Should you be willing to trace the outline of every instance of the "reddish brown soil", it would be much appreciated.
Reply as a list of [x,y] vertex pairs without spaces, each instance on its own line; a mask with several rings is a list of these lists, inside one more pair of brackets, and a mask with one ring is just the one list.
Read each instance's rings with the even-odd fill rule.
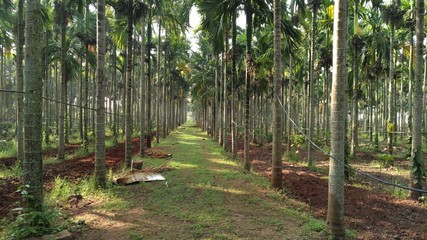
[[[89,156],[65,161],[61,163],[50,164],[44,166],[44,188],[47,190],[52,189],[54,178],[58,176],[63,178],[66,177],[72,181],[76,181],[81,178],[92,174],[94,170],[94,164],[95,158],[94,154],[89,155]],[[21,199],[20,194],[16,192],[17,188],[23,183],[19,178],[9,178],[7,179],[0,179],[0,218],[9,214],[11,209],[18,206]],[[119,143],[117,146],[110,148],[106,151],[106,167],[116,169],[125,158],[124,147],[124,143]],[[139,150],[139,138],[135,138],[133,141],[133,153],[136,154]],[[67,153],[71,153],[78,148],[74,145],[67,147]],[[57,153],[53,149],[50,154],[48,151],[45,155]]]
[[[345,189],[346,200],[345,211],[346,227],[357,230],[359,239],[427,239],[427,234],[425,230],[427,226],[427,207],[413,201],[399,199],[374,191],[347,185]],[[300,165],[284,162],[284,179],[285,191],[289,193],[294,197],[308,204],[313,215],[321,219],[326,219],[327,199],[327,191],[328,185],[324,175],[311,171],[307,168]],[[82,177],[92,174],[94,167],[94,154],[88,157],[69,160],[62,163],[47,165],[44,170],[45,188],[50,189],[55,176],[66,177],[72,180],[77,180]],[[21,182],[18,178],[0,179],[0,217],[5,216],[12,208],[19,206],[15,203],[20,200],[19,194],[15,192]],[[269,178],[271,171],[271,146],[260,147],[251,145],[251,157],[254,170]],[[117,168],[124,159],[124,144],[120,144],[107,150],[106,157],[107,168]],[[315,152],[315,158],[324,164],[327,157]],[[138,139],[133,139],[134,146],[133,150],[136,154],[139,148]],[[239,141],[239,157],[243,158],[243,143]]]
[[[403,200],[375,191],[352,186],[348,183],[345,187],[345,223],[347,228],[353,229],[358,232],[358,239],[406,239],[416,240],[427,239],[427,234],[425,230],[427,227],[427,206],[410,200]],[[311,171],[306,167],[301,165],[288,162],[283,162],[283,168],[285,192],[289,192],[294,197],[308,204],[314,216],[320,219],[326,219],[328,183],[325,174]],[[254,170],[267,177],[271,176],[271,146],[265,146],[261,147],[250,145],[250,153]],[[327,164],[327,158],[319,152],[314,153],[315,159],[323,164]],[[239,141],[238,148],[239,158],[243,159],[243,143]],[[370,157],[367,161],[373,160]],[[303,155],[307,153],[300,153]]]

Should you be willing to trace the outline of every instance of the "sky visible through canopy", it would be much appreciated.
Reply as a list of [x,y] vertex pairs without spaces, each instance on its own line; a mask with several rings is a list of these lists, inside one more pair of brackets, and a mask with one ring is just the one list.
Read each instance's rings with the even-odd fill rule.
[[[199,51],[199,47],[197,43],[197,36],[195,32],[193,31],[199,26],[201,21],[201,17],[199,13],[198,14],[197,9],[194,5],[190,11],[190,27],[188,30],[188,34],[187,36],[191,43],[191,50],[195,52]],[[240,11],[238,17],[236,21],[238,26],[244,29],[246,21],[244,12]]]

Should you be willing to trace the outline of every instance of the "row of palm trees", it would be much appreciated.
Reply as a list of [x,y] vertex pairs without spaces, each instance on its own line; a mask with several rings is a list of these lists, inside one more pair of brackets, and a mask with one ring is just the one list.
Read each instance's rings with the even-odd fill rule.
[[[287,135],[288,150],[292,147],[295,131],[291,119],[301,126],[305,134],[316,143],[330,148],[331,157],[330,168],[330,186],[328,220],[331,230],[338,236],[343,235],[343,205],[344,165],[337,161],[347,162],[348,154],[355,156],[358,148],[358,134],[362,125],[376,151],[380,148],[379,135],[387,139],[388,153],[393,154],[393,140],[398,133],[411,135],[411,187],[422,190],[426,174],[425,167],[421,158],[421,142],[422,122],[426,124],[423,87],[427,82],[426,75],[423,76],[424,61],[423,57],[424,7],[422,1],[395,1],[391,3],[355,1],[310,1],[307,9],[303,1],[282,2],[274,1],[273,5],[266,1],[221,1],[201,0],[195,2],[203,19],[199,35],[200,52],[195,55],[191,63],[193,84],[192,93],[198,124],[235,156],[237,137],[242,137],[244,141],[244,169],[250,170],[249,141],[261,144],[272,136],[273,143],[272,162],[272,186],[281,189],[281,156],[279,151],[283,134]],[[238,13],[246,16],[245,32],[234,23]],[[308,142],[308,165],[315,165],[311,152],[312,144]],[[410,197],[417,200],[421,192],[411,191]],[[281,12],[280,23],[273,22],[273,10],[276,18]],[[281,43],[276,34],[281,26]],[[283,68],[277,63],[277,58],[283,63]],[[348,111],[352,121],[347,121]]]
[[[16,11],[13,2],[2,0],[3,7],[12,9],[1,15],[2,30],[0,37],[1,51],[16,49],[16,80],[16,89],[25,91],[25,98],[16,98],[17,118],[18,156],[24,163],[25,183],[34,188],[30,193],[37,196],[28,204],[38,210],[41,205],[41,135],[44,128],[45,141],[50,141],[54,128],[59,138],[58,159],[64,159],[64,147],[76,119],[81,140],[87,145],[90,129],[96,132],[96,181],[98,186],[105,186],[105,122],[110,126],[116,138],[120,128],[125,136],[127,166],[132,164],[131,140],[135,127],[139,131],[142,156],[146,147],[151,147],[154,128],[157,141],[185,120],[185,96],[190,87],[197,122],[234,156],[237,154],[237,138],[242,137],[244,141],[244,169],[251,170],[249,146],[250,141],[261,143],[273,140],[272,188],[282,189],[281,145],[283,133],[287,135],[287,147],[291,148],[295,130],[290,119],[302,126],[307,136],[317,142],[327,142],[331,150],[328,226],[338,238],[343,236],[343,196],[344,166],[338,162],[345,160],[347,109],[351,109],[352,117],[350,142],[352,155],[357,151],[359,126],[362,122],[371,140],[378,148],[380,134],[388,138],[388,147],[391,154],[396,124],[402,132],[406,124],[412,137],[411,158],[412,187],[422,189],[425,172],[421,154],[421,137],[424,95],[422,91],[424,14],[423,1],[411,2],[393,2],[390,6],[373,0],[370,4],[360,1],[310,1],[307,8],[305,1],[291,1],[288,5],[281,1],[247,0],[146,1],[126,0],[94,3],[70,0],[41,3],[37,0],[18,1]],[[203,18],[198,34],[200,51],[189,56],[189,44],[182,35],[188,25],[189,10],[194,2]],[[12,66],[11,58],[1,54],[1,83],[3,89],[7,62]],[[244,31],[235,21],[242,12],[247,17]],[[26,60],[22,66],[23,31],[26,35],[25,42]],[[397,80],[401,81],[399,97],[407,100],[397,104]],[[18,75],[23,65],[29,71],[24,79]],[[41,108],[42,89],[40,82],[44,82],[44,109]],[[39,35],[34,38],[33,26],[28,21],[39,24],[35,30]],[[1,111],[10,111],[13,100],[9,103]],[[401,116],[410,115],[409,120],[401,117],[398,125],[397,112]],[[308,163],[314,166],[314,162],[309,150]],[[411,198],[419,197],[416,191],[411,191]],[[27,19],[25,29],[21,20],[24,15]],[[74,111],[70,105],[84,106]],[[414,29],[416,33],[416,47],[413,41]],[[1,95],[2,101],[8,99],[7,95]],[[406,24],[400,24],[406,15]],[[348,27],[348,20],[354,27]],[[41,123],[43,113],[45,124]],[[26,13],[21,12],[26,5]],[[351,105],[347,100],[351,96]]]
[[[99,187],[106,187],[105,150],[106,124],[112,132],[114,140],[118,138],[119,128],[125,137],[125,161],[127,166],[132,166],[132,140],[135,130],[139,131],[141,148],[140,155],[144,156],[144,149],[151,146],[153,136],[152,132],[156,132],[156,142],[186,120],[186,96],[189,86],[185,79],[189,73],[185,64],[191,44],[183,37],[188,25],[188,7],[191,3],[184,1],[121,1],[98,2],[70,0],[57,1],[21,0],[15,2],[3,0],[1,11],[2,34],[0,38],[2,53],[2,86],[2,112],[10,112],[11,118],[16,117],[16,135],[18,146],[18,161],[23,165],[23,178],[29,198],[25,198],[27,208],[37,211],[43,211],[42,148],[42,138],[47,143],[58,137],[58,160],[65,160],[65,144],[70,141],[73,130],[78,130],[80,140],[86,148],[90,144],[88,135],[93,131],[95,138],[95,184]],[[156,25],[160,28],[155,37],[153,29]],[[10,86],[3,85],[7,81],[11,82]],[[5,51],[15,55],[6,55]],[[154,85],[157,91],[152,91]]]

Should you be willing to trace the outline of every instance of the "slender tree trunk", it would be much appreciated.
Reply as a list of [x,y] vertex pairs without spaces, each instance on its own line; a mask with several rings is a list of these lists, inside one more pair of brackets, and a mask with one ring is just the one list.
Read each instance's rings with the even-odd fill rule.
[[96,136],[95,151],[95,185],[104,188],[106,185],[106,177],[105,154],[105,104],[104,100],[105,82],[105,44],[106,40],[105,19],[105,0],[97,0],[97,7],[98,10],[97,15],[97,76],[96,99],[97,104],[96,109],[96,131],[95,138]]
[[133,27],[133,0],[128,0],[128,8],[127,12],[128,16],[127,21],[127,51],[126,58],[127,62],[126,69],[126,106],[125,113],[126,111],[125,118],[125,158],[126,166],[131,168],[132,164],[132,134],[133,130],[132,123],[132,57],[133,51],[132,47],[133,47],[132,43]]
[[113,140],[116,144],[117,142],[119,114],[117,102],[118,102],[118,94],[117,73],[116,69],[117,65],[116,52],[116,45],[114,44],[113,43],[111,60],[112,62],[112,73],[113,99]]
[[84,147],[88,147],[88,135],[89,115],[89,108],[88,110],[89,104],[89,51],[88,46],[89,45],[85,44],[85,80],[84,87],[85,85],[84,94],[84,112],[83,131],[83,143]]
[[[18,25],[16,56],[16,74],[17,90],[22,92],[24,90],[23,85],[23,61],[24,27],[24,14],[23,16],[24,10],[24,0],[18,0]],[[23,123],[23,94],[18,94],[17,97],[17,140],[18,144],[17,155],[17,159],[20,165],[21,165],[24,158],[24,152]]]
[[292,110],[293,100],[292,102],[293,97],[292,92],[293,94],[293,63],[292,56],[290,56],[289,61],[289,83],[288,92],[289,90],[287,101],[287,114],[286,125],[288,130],[287,135],[287,151],[290,151],[292,142],[291,143],[292,129],[292,121],[291,123],[292,115]]
[[39,0],[26,0],[26,7],[25,45],[26,49],[25,56],[24,79],[24,87],[26,94],[24,101],[24,139],[25,149],[23,165],[23,184],[26,188],[29,197],[24,198],[27,209],[41,212],[43,205],[43,185],[42,146],[42,98],[43,84],[41,66],[42,45],[41,32],[43,32],[41,14],[41,6]]
[[[218,87],[219,91],[218,96],[219,94],[218,111],[218,144],[222,146],[224,136],[223,135],[224,131],[223,133],[223,116],[222,112],[223,108],[223,101],[224,97],[223,95],[223,91],[224,83],[223,85],[224,61],[224,54],[222,51],[221,56],[221,71],[219,71],[218,76]],[[219,64],[218,67],[219,69]]]
[[[315,49],[316,25],[317,11],[317,4],[313,0],[312,15],[312,20],[310,46],[310,57],[309,62],[310,60],[309,79],[309,92],[308,96],[309,112],[309,127],[308,138],[312,140],[314,136],[315,114],[315,98],[314,93],[315,95],[314,87],[315,89],[314,75],[314,71]],[[308,166],[314,166],[314,160],[311,153],[311,142],[308,142],[308,152],[307,156]]]
[[65,135],[66,113],[66,108],[67,110],[66,103],[67,100],[66,95],[66,84],[67,86],[66,77],[65,63],[66,53],[66,28],[67,22],[66,22],[64,6],[61,3],[61,101],[60,105],[59,128],[59,136],[58,151],[57,160],[65,160]]
[[253,31],[252,20],[253,9],[252,11],[251,1],[247,0],[245,4],[246,22],[246,67],[245,82],[246,86],[245,95],[245,109],[244,132],[244,168],[247,172],[251,169],[252,165],[251,160],[249,155],[250,153],[249,147],[250,127],[250,107],[249,102],[250,104],[251,86],[251,64],[252,58],[251,54],[252,48],[251,46],[252,42],[252,35]]
[[[48,99],[44,101],[45,107],[45,130],[44,141],[47,146],[50,142],[50,131],[51,133],[50,124],[51,120],[53,111],[52,111],[49,106],[50,106]],[[47,57],[45,57],[45,64],[44,68],[45,72],[45,82],[46,80],[45,87],[45,97],[47,98],[52,95],[50,93],[51,88],[52,84],[51,79],[51,67],[49,63],[49,61]],[[51,34],[51,32],[50,31],[46,31],[45,38],[45,56],[47,56],[48,48],[48,42],[50,38]]]
[[[147,64],[147,106],[147,141],[147,148],[151,148],[152,135],[151,130],[152,132],[152,120],[151,115],[152,103],[152,97],[151,70],[151,49],[150,46],[147,50],[148,57]],[[152,34],[152,20],[151,11],[148,18],[147,35],[147,43],[151,44]]]
[[165,29],[165,33],[164,50],[164,62],[163,77],[163,81],[162,90],[163,100],[162,129],[162,137],[166,139],[167,133],[167,96],[166,92],[167,80],[167,62],[168,46],[167,37],[168,39],[166,27]]
[[[3,45],[1,46],[0,47],[0,87],[1,89],[5,89],[5,85],[4,68],[4,49]],[[6,99],[6,95],[2,92],[0,92],[0,102],[1,100],[2,104],[0,104],[0,115],[1,113],[0,119],[2,119],[3,120],[6,115],[5,113],[6,103],[5,105]]]
[[157,56],[157,82],[156,107],[156,141],[157,145],[159,143],[160,123],[160,111],[161,95],[161,82],[160,84],[161,76],[160,72],[161,58],[161,38],[162,22],[161,19],[158,25],[158,37]]
[[[83,59],[81,56],[80,61],[80,69],[79,88],[79,96],[78,105],[83,106]],[[80,139],[83,144],[84,141],[83,122],[83,107],[80,107],[79,110],[79,129]]]
[[141,19],[141,68],[142,74],[141,72],[140,87],[140,93],[141,97],[140,102],[140,150],[139,154],[141,157],[145,156],[145,142],[144,144],[145,137],[146,123],[145,125],[146,113],[145,109],[146,97],[146,73],[145,69],[146,63],[145,52],[146,54],[145,34],[146,20],[145,11]]
[[389,70],[390,68],[389,75],[389,82],[388,103],[388,113],[387,126],[386,124],[387,130],[387,141],[388,151],[391,156],[393,153],[393,136],[394,128],[395,124],[394,119],[394,108],[395,108],[393,99],[394,95],[394,90],[395,80],[394,76],[395,72],[394,67],[394,47],[395,37],[394,39],[395,31],[395,27],[393,23],[391,23],[390,46],[390,51]]
[[359,37],[356,34],[358,26],[358,1],[356,0],[354,2],[354,19],[353,24],[354,22],[353,30],[354,28],[353,43],[353,50],[354,54],[353,61],[353,82],[352,105],[352,122],[351,128],[352,132],[351,137],[350,156],[355,157],[356,155],[356,149],[358,146],[358,91],[359,79],[358,52],[361,50],[356,48],[358,48],[356,39]]
[[225,37],[225,42],[224,47],[225,45],[224,53],[223,58],[224,56],[223,62],[224,60],[223,77],[223,125],[223,144],[222,144],[224,151],[228,152],[229,148],[228,142],[229,124],[230,123],[229,116],[230,116],[228,111],[229,107],[229,94],[227,90],[227,85],[228,85],[227,81],[228,76],[227,71],[228,71],[227,62],[227,53],[229,48],[228,39],[228,31],[227,29],[224,35]]
[[345,239],[344,218],[344,166],[343,164],[345,156],[345,128],[347,103],[346,98],[346,90],[347,74],[346,63],[347,41],[347,29],[348,21],[347,17],[348,5],[348,0],[335,0],[334,23],[333,58],[333,76],[332,89],[331,112],[331,155],[329,169],[328,196],[327,225],[327,229],[331,231],[335,239]]
[[237,144],[236,133],[237,133],[235,105],[236,104],[235,97],[236,93],[235,92],[235,85],[237,82],[237,70],[236,66],[237,62],[236,50],[237,26],[236,22],[237,14],[237,10],[233,10],[232,23],[232,69],[231,92],[231,150],[232,156],[234,159],[237,155]]
[[215,53],[215,99],[213,109],[213,117],[214,123],[213,121],[214,131],[214,140],[219,141],[219,127],[218,120],[219,110],[218,112],[219,106],[219,75],[218,70],[219,58],[217,53]]
[[[423,70],[423,52],[424,48],[423,44],[424,40],[424,19],[425,13],[424,0],[417,0],[416,15],[416,50],[415,54],[416,60],[415,70],[414,93],[413,100],[414,108],[413,112],[412,137],[411,168],[411,176],[410,187],[417,189],[422,189],[426,177],[422,151],[422,129],[421,125],[422,121],[422,99],[423,91],[422,93]],[[416,200],[422,195],[418,192],[412,191],[410,193],[410,198]]]
[[274,88],[273,99],[274,99],[273,112],[273,135],[272,158],[272,172],[271,187],[279,190],[283,188],[282,178],[282,169],[281,146],[281,138],[282,134],[281,125],[281,119],[282,113],[280,105],[280,99],[282,99],[280,88],[281,84],[281,17],[281,4],[280,0],[274,0],[274,80],[273,84]]

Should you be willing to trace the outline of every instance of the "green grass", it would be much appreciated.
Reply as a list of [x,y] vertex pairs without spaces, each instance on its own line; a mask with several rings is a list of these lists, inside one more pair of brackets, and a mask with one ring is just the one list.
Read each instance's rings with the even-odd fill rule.
[[298,154],[293,150],[289,150],[287,151],[283,154],[283,158],[285,161],[296,162],[300,162],[301,160]]
[[0,179],[3,178],[7,178],[20,176],[22,171],[20,167],[17,165],[15,165],[11,167],[6,167],[0,166]]
[[17,154],[17,145],[16,141],[0,141],[0,158],[4,158],[15,157]]
[[[166,178],[167,184],[163,182],[157,182],[145,183],[133,186],[135,192],[144,192],[144,210],[148,211],[151,216],[166,216],[180,223],[186,223],[184,227],[191,238],[238,239],[233,224],[236,220],[232,216],[236,209],[243,212],[250,211],[249,216],[259,212],[263,217],[253,216],[246,220],[248,225],[264,225],[277,230],[288,227],[283,222],[283,218],[288,218],[286,212],[293,211],[291,221],[298,222],[304,226],[309,226],[311,221],[324,222],[312,218],[307,214],[291,210],[282,204],[284,195],[277,191],[269,190],[269,181],[264,177],[252,172],[248,173],[243,171],[240,163],[229,159],[215,141],[211,140],[199,130],[189,125],[185,125],[186,130],[177,129],[178,134],[173,134],[159,144],[165,152],[173,153],[173,157],[167,163],[175,169],[161,174]],[[309,227],[304,227],[294,231],[303,236],[316,236],[319,240],[319,233],[317,228]],[[163,160],[135,157],[144,161],[144,166],[153,166],[166,164]],[[257,190],[268,191],[265,195],[257,192]],[[264,215],[275,212],[272,217]],[[322,231],[320,235],[327,236]]]
[[69,197],[74,194],[78,194],[82,195],[85,199],[87,198],[95,200],[98,200],[103,203],[96,207],[97,209],[105,211],[112,211],[128,209],[131,206],[129,201],[126,200],[126,196],[128,195],[128,191],[120,192],[118,190],[120,187],[109,184],[106,189],[96,189],[94,182],[94,177],[85,178],[76,183],[72,182],[68,180],[57,177],[54,182],[54,186],[51,191],[45,194],[45,201],[48,206],[66,205]]

